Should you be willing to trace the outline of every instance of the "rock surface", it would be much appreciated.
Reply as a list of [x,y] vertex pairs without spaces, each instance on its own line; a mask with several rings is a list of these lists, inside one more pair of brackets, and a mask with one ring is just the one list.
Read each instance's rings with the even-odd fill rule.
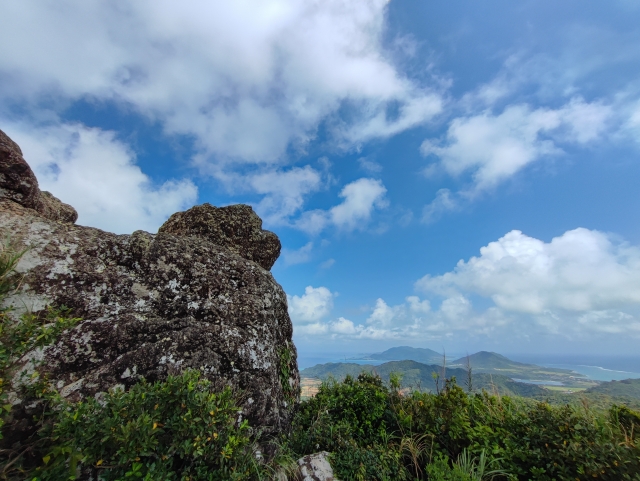
[[34,209],[47,219],[68,223],[75,223],[78,215],[73,207],[62,202],[47,191],[40,191],[37,180],[35,175],[23,157],[20,147],[0,129],[0,199],[11,200],[25,207]]
[[287,429],[293,402],[298,399],[299,377],[285,293],[268,270],[278,256],[280,244],[275,234],[261,230],[261,221],[249,206],[232,206],[220,209],[206,205],[173,216],[156,235],[138,230],[130,235],[116,235],[93,228],[74,225],[76,212],[49,194],[40,192],[34,175],[22,157],[19,147],[0,131],[0,235],[11,235],[13,240],[31,248],[22,258],[17,269],[24,277],[19,289],[5,304],[37,311],[48,305],[69,307],[83,321],[62,335],[57,343],[23,358],[26,367],[29,359],[42,359],[39,372],[45,372],[63,397],[75,401],[87,396],[93,396],[119,385],[128,387],[143,377],[152,382],[189,368],[200,370],[206,377],[218,383],[226,383],[243,392],[243,414],[252,424],[267,434]]
[[297,461],[299,466],[296,481],[338,481],[338,479],[334,477],[332,469],[328,459],[329,457],[329,452],[322,452],[305,456]]
[[173,214],[159,229],[159,233],[168,233],[183,236],[193,236],[205,238],[217,245],[227,248],[248,260],[252,260],[269,271],[281,253],[281,244],[277,236],[273,233],[262,229],[262,221],[249,205],[234,205],[218,208],[206,203],[195,207],[186,211]]

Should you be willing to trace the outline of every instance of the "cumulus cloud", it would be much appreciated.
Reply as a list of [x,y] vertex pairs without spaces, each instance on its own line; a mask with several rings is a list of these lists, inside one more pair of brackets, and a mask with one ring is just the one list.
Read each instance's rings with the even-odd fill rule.
[[138,229],[154,232],[173,213],[191,206],[197,199],[197,188],[189,179],[171,180],[157,186],[142,172],[135,162],[135,154],[124,144],[117,139],[114,133],[73,123],[57,123],[42,126],[5,120],[2,129],[20,145],[25,157],[37,176],[41,189],[50,191],[63,201],[75,207],[79,214],[78,223],[100,228],[117,233],[129,233]]
[[427,341],[454,336],[458,339],[481,336],[519,337],[525,338],[533,333],[550,334],[566,339],[579,338],[600,339],[604,335],[640,337],[640,247],[631,245],[599,231],[577,228],[547,242],[533,238],[515,230],[481,248],[479,256],[459,261],[453,270],[438,276],[427,275],[416,282],[416,289],[433,300],[408,295],[403,303],[391,305],[381,298],[377,299],[363,323],[345,322],[344,317],[334,321],[319,321],[325,328],[324,335],[348,339],[392,340],[409,339]]
[[514,175],[528,165],[544,157],[559,154],[563,143],[584,144],[598,139],[605,130],[612,111],[610,106],[597,102],[588,103],[578,97],[558,109],[539,108],[535,109],[523,104],[510,105],[497,115],[487,111],[481,114],[456,118],[450,124],[445,137],[439,141],[425,140],[421,146],[421,151],[424,156],[435,155],[438,159],[438,166],[450,175],[457,176],[467,172],[471,172],[476,190],[488,189]]
[[[316,335],[327,335],[333,339],[370,340],[397,340],[410,338],[415,339],[437,339],[441,334],[439,329],[435,333],[430,331],[430,327],[435,323],[431,310],[430,301],[422,300],[417,296],[408,296],[402,304],[390,306],[382,298],[378,298],[368,317],[364,323],[357,324],[350,320],[343,317],[333,320],[315,322],[312,329]],[[295,334],[304,335],[310,334],[308,329],[297,329]]]
[[375,208],[385,208],[388,204],[385,197],[387,191],[381,181],[368,178],[362,178],[346,185],[338,195],[345,200],[328,210],[314,210],[305,212],[295,224],[298,228],[312,234],[317,234],[328,226],[333,225],[339,229],[348,231],[365,227],[372,215]]
[[339,317],[336,321],[332,321],[329,325],[329,330],[334,333],[346,335],[352,335],[357,332],[356,328],[353,322],[343,317]]
[[[3,6],[4,17],[13,19],[0,34],[0,73],[3,79],[2,97],[6,101],[19,99],[27,105],[45,97],[67,102],[87,98],[99,101],[115,101],[163,124],[167,132],[195,136],[201,149],[212,156],[207,161],[273,162],[281,159],[289,146],[300,147],[313,137],[320,122],[325,121],[337,141],[351,145],[375,137],[385,137],[427,121],[443,108],[440,95],[411,81],[398,71],[383,45],[387,0],[348,2],[340,0],[286,1],[282,0],[219,2],[188,0],[179,4],[166,0],[141,0],[134,2],[63,0],[55,3],[37,0],[30,2],[10,2]],[[349,121],[337,117],[340,108],[349,108]],[[389,106],[396,106],[394,115],[388,115]]]
[[396,318],[403,313],[403,306],[398,306],[392,307],[388,306],[384,300],[380,298],[378,298],[372,313],[367,320],[367,324],[372,324],[381,327],[389,327]]
[[294,325],[301,324],[312,324],[316,323],[329,315],[333,307],[333,299],[334,295],[330,290],[325,287],[318,287],[306,286],[305,293],[301,296],[294,295],[292,296],[287,296],[288,302],[288,311]]
[[457,291],[469,292],[491,298],[498,307],[510,311],[530,313],[541,313],[547,310],[585,312],[640,304],[640,248],[617,242],[603,233],[578,227],[546,243],[515,230],[481,248],[479,257],[473,257],[466,262],[461,260],[454,270],[440,276],[425,276],[416,283],[419,290],[449,295]]

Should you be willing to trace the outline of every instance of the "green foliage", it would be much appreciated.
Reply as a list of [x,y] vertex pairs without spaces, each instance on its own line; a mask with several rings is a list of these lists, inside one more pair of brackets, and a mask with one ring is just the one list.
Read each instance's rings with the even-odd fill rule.
[[341,479],[374,479],[395,480],[410,479],[409,474],[402,461],[404,456],[398,439],[392,434],[393,430],[389,429],[388,422],[393,420],[390,403],[391,393],[384,385],[380,378],[367,373],[361,373],[356,380],[348,375],[341,383],[331,380],[321,386],[316,396],[301,404],[294,423],[293,431],[286,441],[286,446],[299,456],[323,450],[333,453],[331,460],[337,477]]
[[278,357],[279,364],[278,368],[278,372],[281,386],[286,400],[291,404],[295,403],[299,395],[299,393],[290,383],[292,365],[295,365],[292,351],[288,346],[280,349]]
[[[12,406],[8,402],[8,390],[11,386],[9,380],[14,374],[16,362],[26,353],[36,348],[49,345],[55,341],[63,331],[74,326],[80,319],[71,317],[67,308],[54,309],[50,307],[37,313],[24,313],[18,321],[14,321],[7,310],[0,311],[0,439],[3,439],[2,429],[12,415]],[[33,419],[34,430],[39,434],[27,438],[17,449],[5,449],[0,458],[0,479],[19,479],[28,468],[25,468],[25,455],[33,455],[48,446],[47,434],[51,427],[51,418],[57,414],[54,408],[62,402],[56,392],[49,389],[45,379],[40,379],[37,370],[27,379],[23,379],[22,395],[39,404],[39,415]]]
[[298,457],[325,449],[333,453],[331,460],[338,478],[346,480],[357,479],[385,480],[390,479],[421,479],[467,481],[494,479],[550,481],[555,480],[640,480],[640,442],[636,436],[640,415],[626,407],[614,407],[607,413],[568,405],[556,406],[524,399],[493,396],[486,393],[469,395],[450,378],[438,394],[417,392],[401,395],[396,377],[391,388],[387,388],[380,379],[368,374],[362,374],[356,379],[347,377],[343,383],[331,381],[324,384],[316,397],[301,404],[288,446]]
[[17,284],[15,277],[16,272],[15,269],[20,260],[29,249],[28,248],[22,249],[17,248],[13,243],[10,237],[6,237],[0,244],[0,298],[2,298],[15,289]]
[[12,320],[6,311],[0,313],[0,371],[4,374],[12,366],[16,359],[32,349],[49,345],[53,343],[63,331],[72,327],[78,323],[81,319],[70,317],[70,310],[64,307],[57,309],[49,307],[37,313],[24,313],[17,322]]
[[197,371],[190,371],[178,376],[169,376],[166,381],[152,384],[143,381],[126,392],[118,390],[106,394],[102,400],[91,399],[62,409],[52,432],[53,448],[44,458],[45,464],[36,470],[34,480],[59,480],[75,474],[76,469],[87,470],[105,481],[131,478],[145,480],[240,480],[258,478],[263,469],[256,462],[248,423],[239,419],[239,409],[229,387],[218,393],[213,392],[210,381],[201,378]]

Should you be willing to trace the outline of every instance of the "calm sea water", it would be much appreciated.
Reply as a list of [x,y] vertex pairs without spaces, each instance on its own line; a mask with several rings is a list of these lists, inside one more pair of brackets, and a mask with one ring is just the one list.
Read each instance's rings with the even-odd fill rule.
[[601,381],[608,381],[628,379],[640,379],[640,373],[628,371],[608,369],[600,366],[596,366],[577,364],[579,365],[571,364],[543,364],[547,367],[552,367],[572,370],[584,375],[591,379]]

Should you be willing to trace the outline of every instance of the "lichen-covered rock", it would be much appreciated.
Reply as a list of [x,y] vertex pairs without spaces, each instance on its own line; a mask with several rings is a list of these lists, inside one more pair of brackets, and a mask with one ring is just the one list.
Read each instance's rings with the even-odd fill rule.
[[[256,427],[268,434],[286,429],[290,420],[292,404],[298,399],[299,379],[291,323],[287,310],[286,295],[268,270],[225,245],[217,244],[211,236],[198,236],[193,230],[188,236],[164,232],[155,235],[141,231],[128,235],[117,235],[96,229],[52,220],[21,202],[28,197],[26,188],[22,198],[3,193],[0,202],[0,230],[11,235],[14,241],[31,248],[22,258],[16,269],[23,275],[19,290],[7,299],[5,304],[37,311],[48,305],[69,307],[82,322],[64,333],[58,341],[41,352],[28,354],[23,361],[36,357],[44,360],[39,367],[64,397],[72,401],[93,396],[119,385],[128,387],[143,377],[151,382],[190,368],[200,370],[207,378],[233,386],[242,392],[243,414]],[[57,217],[68,215],[62,208]]]
[[281,244],[277,236],[273,232],[262,230],[262,221],[250,206],[241,204],[218,208],[206,203],[195,207],[186,211],[173,214],[159,229],[159,233],[169,233],[182,236],[194,236],[203,237],[238,254],[246,259],[252,260],[269,271],[281,253]]
[[323,451],[315,454],[305,456],[298,460],[298,471],[296,475],[296,481],[338,481],[338,479],[334,477],[332,468],[329,462],[329,453]]
[[36,210],[43,216],[51,220],[67,223],[73,223],[77,220],[78,214],[72,206],[62,202],[47,191],[40,191],[36,177],[32,170],[23,157],[20,147],[0,129],[0,198],[13,201],[25,207]]
[[75,223],[78,217],[78,213],[71,205],[64,203],[47,191],[41,191],[35,208],[42,216],[52,220],[64,223]]
[[0,129],[0,196],[13,201],[30,208],[35,208],[39,195],[39,189],[37,180],[33,172],[23,157],[21,150],[17,144],[12,140]]

